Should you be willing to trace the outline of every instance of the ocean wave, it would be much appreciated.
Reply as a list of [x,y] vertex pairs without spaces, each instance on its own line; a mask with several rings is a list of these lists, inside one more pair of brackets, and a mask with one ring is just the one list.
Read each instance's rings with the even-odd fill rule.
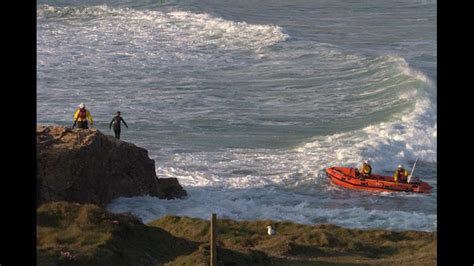
[[[310,162],[314,165],[320,165],[318,170],[322,172],[325,168],[332,165],[357,166],[364,160],[369,159],[376,171],[385,171],[395,169],[396,165],[401,164],[409,165],[417,158],[421,161],[436,163],[437,159],[437,140],[436,105],[426,96],[421,88],[415,86],[410,89],[402,92],[397,91],[393,93],[401,100],[413,100],[414,105],[393,115],[386,121],[370,125],[358,130],[325,136],[319,136],[295,149],[303,160]],[[421,86],[431,86],[432,84],[425,75],[420,72],[411,70],[403,59],[390,57],[385,57],[386,60],[396,62],[403,74],[413,79],[422,81]]]
[[[378,70],[383,73],[388,80],[394,75],[401,75],[406,85],[400,85],[403,89],[390,85],[398,80],[391,81],[373,89],[373,102],[382,112],[393,105],[405,102],[409,103],[408,107],[404,107],[384,118],[382,122],[370,123],[356,130],[316,136],[292,148],[286,149],[228,149],[224,151],[186,153],[173,156],[173,165],[160,165],[157,169],[157,176],[162,177],[176,177],[186,186],[214,186],[229,188],[263,187],[267,185],[275,185],[288,188],[314,184],[326,179],[324,169],[332,165],[357,166],[364,160],[371,160],[375,172],[392,171],[399,164],[411,165],[417,158],[422,162],[437,163],[437,139],[436,106],[425,94],[423,87],[432,85],[426,76],[410,68],[404,59],[390,56],[384,56],[371,59],[371,63],[365,63],[367,68],[375,68],[374,64],[384,67]],[[353,104],[363,110],[365,102]],[[368,121],[376,120],[366,114]]]
[[[128,8],[113,8],[105,5],[82,7],[55,7],[47,5],[42,5],[37,8],[37,18],[46,20],[63,19],[77,20],[81,19],[92,20],[91,25],[87,24],[86,34],[94,34],[89,28],[93,28],[96,33],[107,33],[110,38],[127,43],[125,38],[131,38],[128,42],[138,45],[142,43],[148,44],[158,40],[165,42],[163,47],[167,48],[166,43],[173,46],[205,49],[206,45],[210,49],[214,48],[225,49],[258,49],[278,43],[289,38],[282,28],[276,25],[262,25],[231,21],[227,20],[204,13],[195,13],[187,11],[178,11],[166,12],[147,10],[135,10]],[[131,32],[124,36],[124,32]]]
[[93,18],[109,16],[120,15],[121,13],[118,9],[110,8],[105,5],[92,6],[72,7],[56,7],[44,4],[37,7],[37,19],[43,19],[66,18]]

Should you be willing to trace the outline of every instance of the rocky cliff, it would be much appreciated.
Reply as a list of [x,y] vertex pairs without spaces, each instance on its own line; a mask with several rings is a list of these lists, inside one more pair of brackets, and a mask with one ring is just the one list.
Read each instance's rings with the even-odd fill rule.
[[37,205],[49,201],[69,201],[83,203],[105,204],[118,197],[126,197],[147,195],[170,199],[184,197],[186,193],[175,178],[164,179],[157,179],[155,172],[155,161],[149,158],[147,150],[103,134],[98,129],[73,129],[56,126],[37,126]]

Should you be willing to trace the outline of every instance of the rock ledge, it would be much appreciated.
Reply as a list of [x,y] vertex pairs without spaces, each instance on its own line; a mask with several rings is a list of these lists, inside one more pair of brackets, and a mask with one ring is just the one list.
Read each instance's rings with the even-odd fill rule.
[[149,158],[147,150],[103,134],[98,129],[74,129],[57,126],[37,126],[37,205],[49,201],[67,201],[85,203],[107,204],[115,198],[149,195],[169,199],[184,197],[187,193],[175,178],[157,179],[155,171],[155,161]]

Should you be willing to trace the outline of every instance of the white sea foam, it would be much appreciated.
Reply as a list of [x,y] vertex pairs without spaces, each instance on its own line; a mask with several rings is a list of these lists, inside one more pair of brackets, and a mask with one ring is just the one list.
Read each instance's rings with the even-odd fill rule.
[[[158,41],[162,44],[161,48],[184,47],[191,49],[222,49],[226,50],[239,49],[253,49],[257,50],[285,40],[289,37],[278,25],[261,25],[230,21],[204,13],[195,13],[187,11],[180,11],[166,12],[147,10],[135,10],[128,8],[114,8],[103,5],[88,7],[54,7],[47,5],[42,5],[37,10],[37,19],[55,19],[59,18],[78,19],[93,19],[87,29],[82,29],[87,36],[104,33],[117,42],[129,43],[136,46],[151,45]],[[186,52],[183,56],[192,56]],[[82,33],[79,28],[77,34]],[[160,52],[156,55],[164,56]]]
[[276,190],[268,187],[266,191],[246,190],[223,191],[207,188],[188,188],[189,198],[170,201],[149,197],[119,198],[108,205],[108,209],[113,212],[131,212],[145,222],[149,222],[165,215],[173,215],[190,216],[208,220],[210,213],[217,213],[218,217],[240,220],[256,220],[271,219],[279,221],[291,221],[304,224],[329,223],[351,228],[378,228],[398,230],[411,230],[432,231],[437,229],[436,214],[428,215],[423,213],[407,211],[370,209],[359,207],[339,207],[337,202],[332,207],[324,206],[320,203],[313,200],[308,196],[301,196]]

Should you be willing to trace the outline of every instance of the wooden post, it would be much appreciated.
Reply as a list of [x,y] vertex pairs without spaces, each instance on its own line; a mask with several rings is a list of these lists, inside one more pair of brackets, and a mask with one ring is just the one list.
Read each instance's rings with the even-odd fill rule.
[[217,214],[213,213],[212,214],[210,225],[210,266],[217,266],[216,241],[216,215]]

